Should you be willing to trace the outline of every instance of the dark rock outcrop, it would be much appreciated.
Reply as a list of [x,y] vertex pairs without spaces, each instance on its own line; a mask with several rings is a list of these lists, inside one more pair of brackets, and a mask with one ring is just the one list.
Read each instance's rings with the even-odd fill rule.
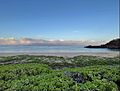
[[98,46],[94,46],[90,45],[85,47],[86,48],[103,48],[116,49],[120,49],[120,38],[116,39],[115,39],[105,44]]
[[73,72],[65,72],[65,76],[66,75],[72,78],[73,80],[74,81],[78,83],[85,83],[87,81],[92,81],[92,78],[90,76],[86,75],[86,77],[83,73]]

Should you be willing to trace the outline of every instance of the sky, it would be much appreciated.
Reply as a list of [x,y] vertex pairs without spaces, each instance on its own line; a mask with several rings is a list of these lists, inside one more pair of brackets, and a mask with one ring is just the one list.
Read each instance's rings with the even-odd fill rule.
[[48,39],[75,40],[108,40],[119,37],[118,36],[119,28],[119,0],[0,0],[0,38],[12,38],[10,37],[19,38],[27,38],[44,39]]

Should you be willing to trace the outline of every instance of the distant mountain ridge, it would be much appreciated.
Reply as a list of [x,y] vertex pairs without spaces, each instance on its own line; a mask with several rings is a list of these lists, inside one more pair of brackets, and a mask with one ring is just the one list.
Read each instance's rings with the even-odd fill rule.
[[95,46],[89,45],[90,46],[85,46],[85,48],[103,48],[116,49],[120,49],[120,38],[119,38],[112,40],[109,42],[105,44],[99,46]]

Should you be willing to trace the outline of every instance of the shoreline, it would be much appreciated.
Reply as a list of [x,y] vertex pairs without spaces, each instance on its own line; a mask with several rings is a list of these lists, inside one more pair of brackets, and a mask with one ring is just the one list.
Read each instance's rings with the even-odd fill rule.
[[119,56],[119,52],[53,52],[39,53],[24,53],[20,52],[22,53],[0,53],[0,56],[11,56],[24,55],[28,55],[41,56],[41,55],[48,56],[57,56],[68,57],[72,57],[81,55],[86,56],[94,56],[107,57],[114,57]]

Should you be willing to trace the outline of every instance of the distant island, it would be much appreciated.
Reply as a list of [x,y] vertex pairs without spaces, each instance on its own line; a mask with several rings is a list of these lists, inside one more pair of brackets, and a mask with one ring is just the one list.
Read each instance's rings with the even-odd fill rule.
[[115,49],[120,49],[120,38],[116,38],[118,39],[111,40],[111,41],[107,43],[102,45],[96,46],[88,45],[90,46],[85,46],[85,48],[102,48]]

